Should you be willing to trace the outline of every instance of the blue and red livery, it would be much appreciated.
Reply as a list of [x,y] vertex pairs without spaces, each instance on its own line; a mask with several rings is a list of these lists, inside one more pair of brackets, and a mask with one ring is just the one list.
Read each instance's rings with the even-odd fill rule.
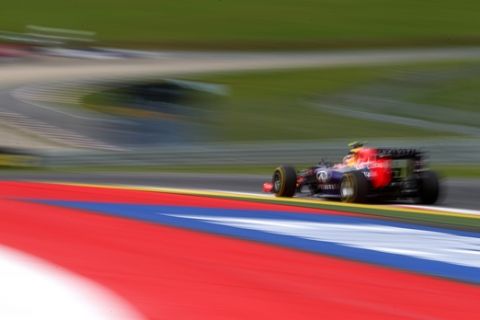
[[426,168],[423,159],[423,154],[419,150],[400,148],[379,148],[365,147],[359,143],[354,143],[349,153],[344,157],[343,162],[335,164],[322,161],[314,166],[298,172],[291,166],[281,166],[275,169],[272,180],[264,183],[263,188],[264,192],[274,193],[277,197],[292,197],[297,194],[306,192],[312,196],[326,198],[336,198],[346,202],[364,203],[373,200],[381,201],[400,200],[412,200],[417,203],[426,204],[433,204],[438,200],[440,192],[439,180],[436,173]]

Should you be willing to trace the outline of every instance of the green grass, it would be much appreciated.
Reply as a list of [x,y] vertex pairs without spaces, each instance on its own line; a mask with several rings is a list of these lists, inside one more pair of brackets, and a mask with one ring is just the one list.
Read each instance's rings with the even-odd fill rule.
[[416,1],[412,0],[316,0],[265,0],[261,1],[247,0],[138,0],[133,2],[125,0],[85,0],[79,1],[49,0],[39,1],[29,0],[25,1],[3,1],[0,29],[12,31],[23,31],[25,25],[32,24],[54,27],[97,31],[99,39],[105,42],[136,46],[153,46],[223,48],[281,48],[285,49],[352,46],[393,45],[424,45],[480,43],[480,20],[478,16],[480,2],[472,0],[455,1],[437,0]]
[[399,125],[357,119],[347,116],[340,116],[322,112],[312,106],[309,102],[322,97],[348,90],[360,85],[379,80],[391,73],[401,70],[415,70],[423,68],[435,68],[435,66],[404,66],[398,67],[350,68],[285,70],[281,71],[255,72],[205,76],[194,78],[197,80],[227,85],[231,91],[229,96],[222,103],[214,104],[213,109],[215,116],[210,117],[210,125],[217,130],[216,136],[225,141],[286,140],[311,140],[340,138],[353,139],[387,137],[420,137],[442,135],[442,133]]
[[480,112],[480,81],[478,74],[462,79],[457,79],[443,83],[430,90],[426,90],[422,95],[416,97],[415,101],[422,103],[428,103],[450,108],[474,112]]
[[[229,95],[225,97],[216,97],[208,102],[210,114],[206,118],[189,120],[201,122],[209,128],[211,139],[218,142],[249,142],[261,140],[266,141],[343,139],[350,140],[380,138],[399,138],[452,136],[452,134],[424,129],[360,119],[323,112],[312,105],[311,101],[321,101],[322,97],[345,92],[370,83],[379,83],[393,74],[401,76],[405,73],[416,73],[421,74],[440,70],[444,72],[467,67],[462,63],[439,63],[435,64],[417,64],[387,67],[357,67],[322,69],[306,69],[234,73],[191,76],[187,79],[222,84],[229,88]],[[100,111],[111,112],[112,103],[118,103],[119,99],[111,98],[116,89],[105,92],[97,92],[83,98],[85,107]],[[423,88],[419,88],[419,92],[423,93]],[[134,113],[134,109],[129,110]]]
[[449,177],[461,178],[476,179],[480,178],[480,165],[436,165],[432,168],[442,174],[442,176]]

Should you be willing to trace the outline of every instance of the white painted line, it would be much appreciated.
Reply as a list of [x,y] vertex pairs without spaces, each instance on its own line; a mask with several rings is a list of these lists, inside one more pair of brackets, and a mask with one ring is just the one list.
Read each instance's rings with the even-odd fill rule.
[[[259,196],[267,198],[270,198],[274,196],[273,194],[261,193],[244,192],[232,191],[225,190],[207,189],[203,189],[201,190],[212,192],[217,192],[235,195],[255,196],[257,197]],[[199,191],[201,191],[200,188]]]
[[[470,215],[480,216],[480,211],[476,210],[455,208],[448,207],[434,206],[410,205],[404,204],[406,205],[396,205],[394,204],[390,207],[405,208],[418,209],[438,212],[439,213],[456,213]],[[271,198],[275,196],[273,194],[244,192],[228,191],[205,189],[205,191],[218,192],[235,195],[242,195],[260,197]],[[311,199],[317,201],[329,201],[321,198],[311,198],[307,197],[306,199]],[[300,197],[294,197],[294,199],[304,199],[306,198]]]
[[92,320],[103,319],[120,320],[143,319],[145,318],[128,303],[111,291],[85,278],[42,260],[10,248],[0,246],[0,319],[17,320],[35,319],[56,320],[83,320],[87,319]]
[[480,238],[458,235],[436,231],[421,230],[391,226],[359,223],[355,224],[345,223],[320,222],[254,218],[243,218],[223,216],[172,214],[162,213],[169,216],[187,219],[199,220],[219,225],[265,232],[275,234],[291,236],[316,241],[336,243],[344,246],[365,249],[374,251],[406,256],[476,268],[480,268],[480,253],[478,249],[480,245]]
[[445,212],[450,212],[464,214],[475,215],[479,215],[480,217],[480,211],[476,210],[467,209],[453,208],[448,207],[432,206],[412,205],[403,205],[400,207],[404,207],[416,209],[420,209],[432,211]]

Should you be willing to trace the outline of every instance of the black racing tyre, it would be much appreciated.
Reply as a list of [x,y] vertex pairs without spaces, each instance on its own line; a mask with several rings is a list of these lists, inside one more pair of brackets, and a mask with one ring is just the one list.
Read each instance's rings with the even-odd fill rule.
[[419,176],[419,192],[418,197],[419,203],[428,205],[433,204],[438,200],[440,192],[440,186],[438,176],[435,172],[431,171],[422,171]]
[[297,179],[296,172],[294,168],[290,166],[281,166],[276,168],[274,172],[272,180],[274,194],[278,197],[293,197],[296,191],[297,187]]
[[342,179],[340,189],[340,193],[342,202],[355,203],[363,203],[367,202],[368,193],[369,189],[369,184],[367,179],[362,172],[356,171],[352,171],[354,172],[345,173]]

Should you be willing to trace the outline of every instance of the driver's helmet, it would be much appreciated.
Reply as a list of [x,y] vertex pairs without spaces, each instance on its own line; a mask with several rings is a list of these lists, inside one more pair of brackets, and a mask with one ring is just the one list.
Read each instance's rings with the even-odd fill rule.
[[350,152],[354,151],[363,147],[364,145],[364,143],[362,142],[355,141],[350,143],[349,142],[348,146],[350,150]]
[[358,158],[357,155],[358,151],[362,149],[364,145],[363,143],[355,141],[349,144],[349,152],[343,159],[343,163],[348,166],[354,166],[357,162]]

